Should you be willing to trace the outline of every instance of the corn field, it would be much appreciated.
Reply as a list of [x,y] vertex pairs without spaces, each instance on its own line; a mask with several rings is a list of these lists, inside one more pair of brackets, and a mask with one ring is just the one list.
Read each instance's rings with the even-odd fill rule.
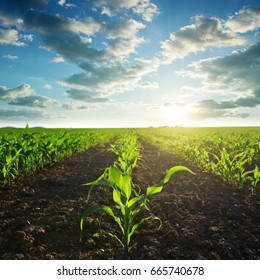
[[260,259],[259,197],[260,165],[260,129],[256,127],[238,128],[177,128],[163,127],[159,128],[113,129],[53,129],[31,128],[27,125],[24,129],[0,129],[0,258],[8,259],[160,259]]
[[214,173],[230,185],[234,185],[240,188],[249,187],[253,194],[260,179],[260,132],[259,128],[221,128],[217,129],[211,128],[189,129],[175,128],[163,128],[159,129],[139,130],[140,135],[145,139],[160,148],[174,154],[178,154],[187,160],[194,163],[206,171]]

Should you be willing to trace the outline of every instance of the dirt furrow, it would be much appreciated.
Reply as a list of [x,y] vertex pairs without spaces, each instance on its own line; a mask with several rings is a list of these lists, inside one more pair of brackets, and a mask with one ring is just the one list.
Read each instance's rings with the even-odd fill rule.
[[[151,220],[138,229],[132,240],[134,245],[128,259],[260,259],[260,194],[259,189],[253,197],[249,191],[241,190],[225,185],[220,179],[189,164],[179,157],[164,152],[145,142],[142,142],[143,147],[141,160],[133,175],[133,180],[143,190],[148,186],[160,182],[166,170],[175,165],[185,165],[197,174],[195,175],[184,172],[177,173],[165,187],[161,194],[153,197],[149,203],[150,210],[162,220],[163,224],[161,229],[157,231],[157,224]],[[28,177],[11,188],[0,192],[0,259],[122,259],[122,250],[116,242],[107,238],[93,238],[92,234],[98,230],[99,226],[95,219],[87,221],[83,236],[83,241],[79,243],[79,220],[85,209],[86,189],[80,184],[97,179],[102,173],[106,167],[113,163],[116,158],[104,148],[94,147],[85,152],[76,154],[40,171],[35,175]],[[92,193],[90,203],[95,204],[105,204],[111,202],[109,191],[101,187],[97,187]],[[115,223],[109,219],[103,219],[103,227],[119,234]],[[142,215],[149,214],[145,211]]]

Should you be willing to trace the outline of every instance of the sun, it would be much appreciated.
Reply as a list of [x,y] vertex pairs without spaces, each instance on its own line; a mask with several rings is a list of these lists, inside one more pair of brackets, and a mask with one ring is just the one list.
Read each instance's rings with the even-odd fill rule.
[[161,111],[162,118],[163,118],[166,125],[171,125],[169,126],[178,125],[183,125],[185,120],[187,120],[187,108],[183,106],[173,105],[171,106],[163,106],[163,107]]

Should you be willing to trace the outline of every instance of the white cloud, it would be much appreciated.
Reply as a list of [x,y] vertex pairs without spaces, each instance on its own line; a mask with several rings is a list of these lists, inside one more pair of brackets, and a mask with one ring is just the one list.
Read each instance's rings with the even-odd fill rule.
[[108,53],[110,57],[120,61],[121,60],[128,56],[128,55],[132,53],[136,53],[136,50],[139,45],[145,42],[144,38],[143,37],[139,37],[135,36],[130,39],[132,40],[122,39],[117,39],[110,41],[108,48]]
[[56,63],[63,63],[65,61],[63,57],[59,55],[56,55],[51,62]]
[[144,1],[140,1],[133,9],[134,12],[142,16],[144,20],[149,22],[152,21],[152,20],[154,16],[159,14],[159,11],[157,6],[153,3],[152,3],[148,0],[142,0]]
[[0,87],[0,100],[11,100],[15,99],[19,97],[24,97],[28,96],[35,95],[35,91],[31,88],[31,86],[27,84],[22,84],[24,85],[21,85],[11,89],[9,89],[6,87]]
[[111,101],[112,100],[107,97],[103,96],[102,94],[97,92],[93,92],[87,87],[81,87],[81,89],[71,88],[71,89],[66,91],[68,97],[72,99],[77,100],[83,101],[89,103],[106,103]]
[[23,22],[22,18],[16,17],[12,15],[5,13],[4,14],[1,10],[0,12],[0,25],[2,26],[9,27],[14,26],[18,28],[19,30],[22,27],[23,23]]
[[17,31],[18,30],[12,29],[0,29],[0,46],[1,44],[6,45],[23,46],[25,46],[25,43],[20,41],[19,35]]
[[33,41],[33,35],[31,34],[26,34],[24,35],[20,35],[20,37],[24,40],[31,42]]
[[97,49],[91,46],[89,40],[86,40],[86,36],[95,32],[100,28],[96,21],[88,18],[83,22],[70,18],[64,16],[48,14],[43,12],[39,12],[36,10],[29,10],[24,19],[24,25],[28,30],[36,32],[41,36],[42,42],[42,47],[50,51],[54,51],[66,59],[76,62],[83,60],[88,60],[103,61],[106,55],[106,51]]
[[1,10],[0,13],[0,27],[1,25],[0,32],[0,44],[12,45],[17,46],[24,46],[26,45],[24,41],[32,42],[33,40],[33,35],[31,34],[23,34],[18,31],[22,30],[24,22],[22,18],[16,17],[15,16],[8,13],[4,14]]
[[98,6],[103,5],[110,5],[117,9],[128,9],[136,6],[140,1],[141,0],[98,0],[96,1]]
[[108,37],[110,39],[115,39],[122,38],[132,40],[132,37],[140,30],[146,27],[144,24],[133,19],[121,20],[111,26],[108,26],[104,27],[104,32]]
[[99,66],[87,63],[80,64],[80,66],[83,72],[73,75],[61,82],[62,85],[71,87],[71,90],[67,91],[70,98],[81,100],[88,102],[106,102],[111,101],[107,97],[117,93],[128,91],[131,91],[136,88],[146,88],[155,89],[159,87],[158,83],[143,80],[144,76],[157,70],[160,65],[155,63],[151,66],[152,62],[145,64],[139,63],[128,67],[121,65],[123,64],[118,63],[114,65],[106,66]]
[[[86,17],[83,21],[80,21],[73,18],[68,18],[68,21],[67,25],[69,29],[73,32],[78,33],[82,33],[89,36],[101,31],[105,26],[105,24],[101,22],[90,17]],[[64,24],[66,24],[66,20],[64,19],[63,18]]]
[[[78,21],[74,19],[70,19],[69,25],[71,30],[74,32],[83,34],[89,36],[99,33],[104,34],[108,42],[105,43],[106,49],[104,53],[103,59],[113,57],[120,60],[123,57],[135,52],[137,47],[145,41],[142,37],[138,37],[137,34],[140,30],[146,27],[144,24],[133,19],[126,19],[120,20],[110,25],[105,24],[93,19],[89,17],[82,22]],[[93,42],[91,37],[81,37],[82,42],[86,43],[88,45]]]
[[58,0],[58,4],[61,6],[65,6],[64,5],[66,2],[66,0]]
[[159,11],[157,5],[153,3],[149,0],[99,0],[95,1],[96,8],[97,7],[101,8],[101,14],[106,14],[111,17],[112,16],[116,16],[120,11],[125,10],[130,10],[137,14],[141,16],[143,20],[148,21],[152,21],[152,20],[154,16],[159,14]]
[[23,84],[14,88],[9,89],[6,87],[1,87],[0,85],[0,100],[7,101],[9,105],[23,106],[36,107],[45,108],[52,104],[57,104],[57,101],[54,100],[47,97],[38,95],[31,87],[31,86],[27,84]]
[[195,53],[200,51],[204,51],[207,47],[223,47],[240,45],[245,44],[245,40],[232,31],[226,28],[224,22],[220,19],[215,17],[195,16],[193,19],[195,23],[181,28],[179,31],[171,33],[169,39],[161,42],[162,53],[168,63],[171,63],[173,60],[183,58],[191,53]]
[[[42,38],[41,47],[49,51],[54,51],[60,56],[53,59],[55,63],[63,62],[62,58],[75,62],[90,60],[94,62],[101,62],[115,60],[122,60],[130,54],[135,53],[140,44],[146,41],[136,33],[146,27],[143,23],[134,19],[121,18],[108,24],[107,22],[95,19],[91,17],[86,17],[81,20],[77,18],[68,17],[57,14],[52,14],[35,9],[31,9],[23,14],[22,23],[23,31],[34,32]],[[19,34],[17,29],[0,29],[0,44],[10,44],[18,46],[25,46],[26,42],[30,42],[34,39],[32,34]],[[134,1],[112,1],[109,5],[120,8],[133,7],[141,1],[132,2]],[[97,48],[95,45],[96,39],[99,35],[104,37],[102,47]],[[39,4],[46,4],[46,1],[40,1]],[[64,5],[67,3],[62,1],[59,5]],[[12,21],[4,19],[7,24]],[[21,7],[25,8],[26,3],[24,3]]]
[[51,85],[47,83],[47,84],[44,85],[45,88],[49,90],[51,90],[53,88],[52,85]]
[[[201,60],[193,63],[189,65],[195,69],[192,71],[187,71],[182,73],[189,77],[202,79],[202,86],[191,90],[207,94],[217,93],[219,98],[223,94],[222,100],[216,101],[213,99],[207,99],[199,101],[196,106],[199,109],[196,114],[201,117],[247,117],[249,113],[241,113],[236,110],[243,108],[252,108],[260,106],[260,87],[259,83],[260,71],[260,42],[247,48],[235,51],[229,55]],[[223,99],[227,95],[235,96],[233,98]]]
[[6,54],[8,55],[3,55],[3,58],[10,59],[8,60],[13,60],[18,59],[18,56],[13,56],[15,55]]
[[260,27],[260,8],[244,8],[232,16],[230,16],[226,23],[226,26],[235,32],[244,33],[255,30]]
[[8,103],[10,105],[22,106],[37,107],[42,108],[46,108],[50,105],[55,103],[55,101],[47,97],[38,95],[30,95],[32,96],[19,97],[13,100]]
[[208,108],[200,108],[200,109],[189,112],[187,115],[188,118],[194,120],[202,120],[216,118],[237,118],[241,119],[242,118],[246,118],[250,117],[250,114],[248,113],[241,113],[235,110],[223,110]]
[[194,67],[194,71],[187,72],[185,73],[191,77],[203,79],[203,83],[204,91],[210,91],[210,89],[221,92],[222,91],[232,93],[238,95],[243,95],[254,96],[260,98],[260,87],[259,83],[260,71],[260,42],[247,48],[232,52],[232,54],[221,57],[211,58],[192,63],[190,66]]
[[27,119],[27,118],[31,119],[33,118],[37,118],[41,119],[45,117],[49,117],[49,116],[46,112],[38,110],[31,109],[25,108],[27,109],[11,109],[13,110],[7,109],[1,109],[0,112],[0,117],[3,119],[16,118],[17,120],[17,116],[19,118],[23,118]]

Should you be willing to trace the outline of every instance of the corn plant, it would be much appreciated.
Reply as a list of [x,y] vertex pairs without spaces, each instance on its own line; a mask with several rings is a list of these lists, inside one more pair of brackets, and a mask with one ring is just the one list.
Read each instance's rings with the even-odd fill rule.
[[116,154],[118,158],[115,164],[120,170],[124,173],[130,174],[135,167],[137,166],[137,162],[140,158],[140,147],[138,143],[137,142],[137,135],[133,133],[130,133],[124,137],[120,138],[116,141],[116,143],[111,145],[109,150]]
[[8,180],[15,178],[18,174],[18,170],[19,158],[21,155],[21,153],[22,149],[19,149],[14,155],[8,154],[5,159],[5,163],[3,164],[2,171],[3,180],[2,180],[4,185],[10,181]]
[[[107,168],[101,176],[96,180],[89,183],[83,184],[83,186],[90,186],[87,202],[88,202],[90,193],[93,188],[98,185],[106,186],[112,189],[112,196],[113,204],[100,206],[101,205],[95,205],[88,207],[86,211],[83,214],[80,222],[81,238],[85,219],[91,214],[98,211],[107,214],[112,218],[119,228],[121,233],[120,235],[107,231],[101,230],[93,235],[96,236],[108,236],[117,240],[122,247],[123,248],[124,256],[126,256],[130,249],[130,243],[132,235],[134,234],[138,227],[148,220],[153,219],[161,220],[150,212],[148,205],[149,198],[154,195],[160,193],[164,187],[175,173],[181,171],[193,172],[191,170],[183,166],[177,166],[173,167],[167,171],[163,179],[157,184],[152,186],[148,186],[145,193],[141,193],[141,189],[136,192],[136,186],[133,182],[131,176],[132,170],[136,165],[138,157],[135,157],[134,161],[129,160],[128,165],[124,162],[126,155],[130,155],[130,159],[132,159],[131,150],[135,151],[132,153],[136,155],[135,143],[136,145],[136,140],[133,136],[133,140],[129,140],[131,144],[128,148],[125,144],[118,154],[118,156],[120,165],[116,164]],[[137,214],[143,209],[147,209],[150,213],[148,216],[141,219],[137,219]],[[115,151],[115,145],[111,148]],[[120,151],[116,148],[116,152]]]
[[220,176],[222,179],[228,183],[232,184],[233,183],[237,185],[237,186],[241,188],[245,182],[246,178],[244,177],[246,176],[244,167],[245,163],[249,160],[246,157],[246,153],[241,153],[236,155],[231,158],[231,155],[227,152],[225,148],[223,148],[220,154],[220,157],[214,154],[212,155],[215,157],[215,161],[211,161],[211,166],[212,170],[215,174]]
[[[259,181],[260,183],[260,173],[259,168],[257,165],[254,170],[249,171],[245,172],[245,176],[247,180],[251,183],[251,191],[253,195],[255,192],[256,187],[258,183]],[[249,176],[247,175],[251,174],[254,176]]]

